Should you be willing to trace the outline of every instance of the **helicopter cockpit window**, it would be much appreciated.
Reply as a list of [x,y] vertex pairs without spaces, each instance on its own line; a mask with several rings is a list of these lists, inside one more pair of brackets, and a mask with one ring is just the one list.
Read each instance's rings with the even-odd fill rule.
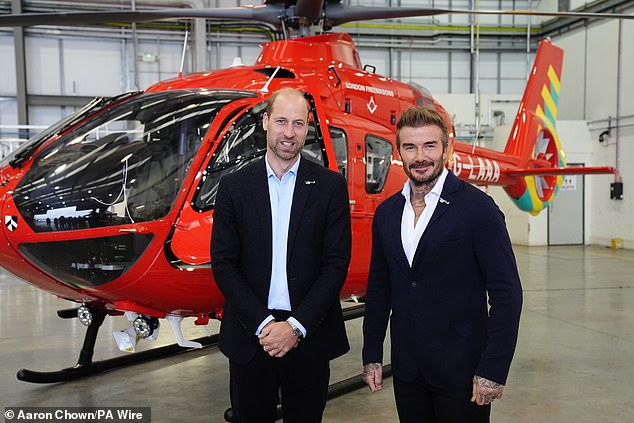
[[341,129],[333,127],[329,127],[329,132],[332,142],[337,164],[338,170],[347,180],[348,177],[348,150],[346,133]]
[[389,168],[391,163],[392,153],[392,144],[387,141],[369,134],[366,138],[366,192],[372,194],[381,192],[384,186]]
[[[234,122],[228,130],[221,143],[213,155],[208,166],[204,172],[202,181],[194,198],[192,206],[196,210],[200,212],[211,210],[214,206],[219,182],[224,175],[232,173],[242,168],[262,156],[266,153],[266,132],[263,128],[262,123],[263,113],[265,112],[267,103],[265,102],[257,105],[247,111]],[[312,113],[309,118],[309,128],[305,144],[301,154],[303,159],[311,160],[321,165],[325,165],[324,159],[323,146],[316,134],[314,119]]]
[[164,217],[172,208],[183,181],[212,121],[220,108],[236,99],[254,95],[243,91],[175,91],[144,94],[122,102],[96,115],[44,148],[34,159],[34,163],[15,190],[14,196],[17,207],[28,224],[37,232],[83,229],[149,221]]

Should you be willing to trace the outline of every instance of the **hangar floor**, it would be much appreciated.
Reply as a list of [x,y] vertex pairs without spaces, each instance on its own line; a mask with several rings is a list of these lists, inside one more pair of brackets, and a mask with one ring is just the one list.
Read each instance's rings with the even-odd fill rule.
[[[515,247],[525,293],[525,298],[519,343],[503,399],[493,405],[492,421],[525,423],[622,422],[634,416],[634,368],[632,364],[634,353],[634,251],[589,247]],[[70,307],[70,303],[55,298],[24,283],[0,269],[0,407],[72,407],[87,406],[114,407],[151,407],[152,422],[224,422],[223,414],[229,403],[227,391],[228,372],[226,359],[213,347],[103,373],[92,377],[53,385],[37,385],[16,380],[17,369],[52,370],[72,366],[76,361],[83,340],[84,328],[76,319],[64,320],[55,317],[56,310]],[[323,422],[397,422],[390,380],[383,392],[372,394],[365,388],[329,401]],[[331,382],[335,382],[360,373],[361,323],[358,319],[347,323],[353,351],[333,362]],[[95,361],[120,354],[110,333],[128,326],[122,318],[107,318],[97,342]],[[183,323],[187,337],[193,338],[217,331],[217,322],[204,329]],[[169,328],[164,324],[157,346],[174,342]]]

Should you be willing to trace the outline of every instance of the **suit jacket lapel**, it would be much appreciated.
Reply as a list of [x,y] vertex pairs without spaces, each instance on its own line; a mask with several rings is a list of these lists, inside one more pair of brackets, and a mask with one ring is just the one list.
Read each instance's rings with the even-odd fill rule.
[[454,198],[454,194],[459,188],[460,181],[450,170],[445,180],[440,198],[432,216],[420,240],[415,253],[412,268],[417,262],[423,253],[426,236],[440,218],[452,205]]
[[460,181],[450,170],[446,178],[440,198],[428,225],[428,227],[441,217],[450,207],[454,197],[454,193],[458,190]]
[[401,229],[402,217],[405,205],[405,198],[399,191],[398,196],[399,201],[395,202],[394,208],[390,214],[395,217],[393,219],[389,219],[391,226],[388,231],[394,238],[395,251],[398,261],[407,271],[411,270],[408,260],[403,247],[403,243],[401,235]]
[[265,159],[264,156],[257,165],[253,167],[251,172],[252,182],[249,190],[252,203],[251,211],[256,215],[259,222],[264,242],[263,242],[268,264],[272,261],[272,216]]
[[298,231],[302,216],[307,205],[308,200],[313,190],[319,182],[310,168],[310,164],[307,164],[307,159],[301,158],[295,183],[289,226],[287,256],[293,249],[293,245]]

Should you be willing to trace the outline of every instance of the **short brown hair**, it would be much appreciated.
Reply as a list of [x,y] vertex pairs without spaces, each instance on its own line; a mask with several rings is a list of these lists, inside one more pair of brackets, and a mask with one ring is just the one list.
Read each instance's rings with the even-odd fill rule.
[[424,108],[424,107],[411,106],[403,111],[397,123],[396,139],[397,149],[400,149],[401,142],[400,137],[400,132],[403,127],[411,127],[416,128],[430,125],[434,125],[440,128],[443,135],[442,140],[443,147],[446,147],[448,142],[448,131],[447,124],[439,113],[431,109]]

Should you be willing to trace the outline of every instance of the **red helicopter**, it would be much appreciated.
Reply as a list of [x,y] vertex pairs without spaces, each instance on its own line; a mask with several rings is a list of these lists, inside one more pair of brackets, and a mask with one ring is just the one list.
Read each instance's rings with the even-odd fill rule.
[[[227,9],[178,9],[126,12],[0,15],[0,26],[74,22],[135,21],[180,17],[254,19],[274,24],[298,36],[265,43],[255,64],[183,76],[156,84],[145,91],[98,99],[31,139],[0,164],[0,212],[2,217],[0,265],[38,288],[82,306],[76,309],[59,311],[60,317],[77,317],[89,327],[77,366],[56,372],[19,371],[18,379],[33,382],[55,382],[101,371],[106,367],[91,361],[97,332],[106,315],[129,314],[137,336],[151,337],[162,318],[168,319],[181,347],[197,347],[204,343],[184,340],[180,328],[181,319],[192,316],[198,326],[222,317],[223,299],[211,275],[209,245],[217,185],[221,178],[265,154],[266,142],[261,120],[269,94],[281,87],[295,87],[304,93],[311,106],[311,125],[303,156],[341,173],[348,179],[353,230],[353,252],[347,281],[341,293],[342,299],[363,299],[371,246],[371,222],[375,208],[383,199],[402,188],[405,178],[395,145],[395,124],[402,110],[414,104],[440,112],[452,129],[451,116],[426,90],[376,74],[363,66],[351,37],[343,32],[308,35],[311,25],[319,21],[325,29],[348,21],[456,12],[438,9],[345,7],[337,1],[297,1]],[[566,168],[563,152],[555,129],[563,53],[549,41],[542,41],[506,149],[501,152],[457,142],[451,129],[448,166],[457,176],[479,185],[501,185],[521,209],[536,214],[552,201],[565,174],[614,173],[611,167]]]

